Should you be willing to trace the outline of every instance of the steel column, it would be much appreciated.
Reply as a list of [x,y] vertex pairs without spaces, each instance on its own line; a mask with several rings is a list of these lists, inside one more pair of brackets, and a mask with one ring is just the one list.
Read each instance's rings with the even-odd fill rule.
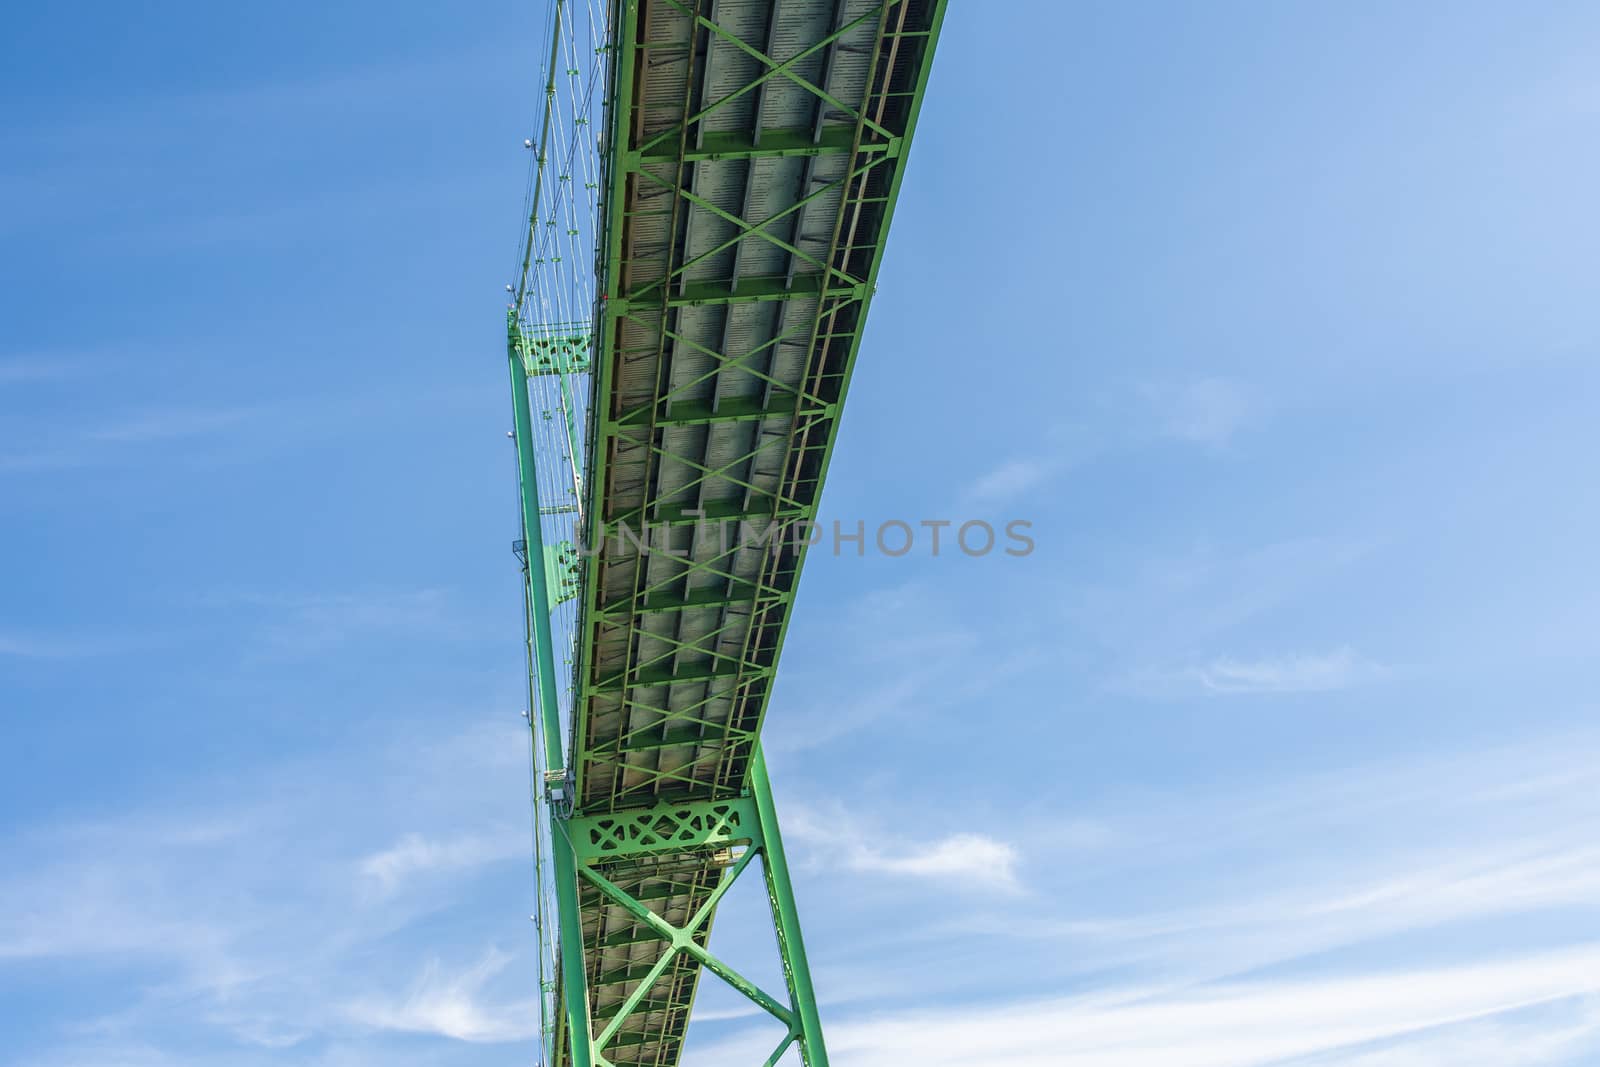
[[[560,773],[565,791],[566,770],[561,737],[550,612],[527,376],[513,336],[508,347],[525,545],[525,590],[530,658],[535,667],[538,711],[537,730],[542,739],[547,780]],[[566,820],[546,788],[539,799],[548,813],[553,871],[559,911],[559,950],[564,1012],[573,1067],[592,1067],[593,1061],[587,1001],[576,865]]]
[[755,746],[750,772],[751,791],[756,803],[760,831],[763,837],[763,869],[785,976],[800,1032],[802,1056],[807,1067],[829,1067],[808,961],[805,952],[796,903],[762,747],[759,742]]
[[[607,0],[603,42],[592,69],[604,75],[605,130],[593,142],[575,134],[568,150],[599,162],[594,319],[570,332],[593,331],[590,392],[528,377],[548,373],[542,356],[512,370],[524,525],[530,690],[545,773],[535,801],[557,900],[559,977],[551,1067],[681,1067],[700,975],[715,974],[785,1025],[768,1067],[796,1044],[806,1067],[828,1067],[827,1052],[767,766],[758,742],[840,419],[946,0],[871,0],[804,5],[763,0]],[[762,990],[716,957],[709,942],[712,912],[758,852],[786,989]],[[545,574],[545,540],[582,547],[571,672],[557,658],[568,616],[549,617],[567,573]],[[573,506],[543,510],[535,464],[561,463],[565,451],[574,459]],[[564,150],[550,125],[553,73],[538,147],[528,256],[542,231],[545,149]],[[579,38],[561,42],[563,0],[557,0],[550,64],[590,65]],[[528,318],[526,257],[511,327],[525,341],[559,325]],[[547,387],[567,417],[564,439],[529,406]],[[573,96],[574,129],[587,121],[589,96]],[[557,708],[571,675],[570,735]],[[566,492],[546,469],[546,494]],[[551,886],[540,874],[542,911]]]

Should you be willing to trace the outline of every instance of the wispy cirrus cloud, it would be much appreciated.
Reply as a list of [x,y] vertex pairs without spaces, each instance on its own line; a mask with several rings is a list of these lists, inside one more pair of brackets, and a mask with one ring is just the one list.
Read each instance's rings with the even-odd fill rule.
[[1288,681],[1297,673],[1306,682],[1319,672],[1324,680],[1376,681],[1389,670],[1341,646],[1258,657],[1218,654],[1229,643],[1248,640],[1253,629],[1292,617],[1308,597],[1319,596],[1337,581],[1348,581],[1375,551],[1370,540],[1327,536],[1294,538],[1229,550],[1203,545],[1178,554],[1111,556],[1101,568],[1106,577],[1094,576],[1063,595],[1064,614],[1077,644],[1095,649],[1101,658],[1102,686],[1149,697],[1191,693],[1197,687],[1248,687]]
[[834,805],[821,810],[799,805],[786,813],[786,824],[795,840],[809,844],[811,861],[865,874],[929,881],[945,888],[989,889],[1009,893],[1020,891],[1018,876],[1021,854],[1014,845],[991,835],[971,830],[959,830],[925,838],[909,837]]
[[1008,502],[1045,483],[1058,472],[1059,464],[1053,460],[1033,458],[1014,458],[1000,464],[979,476],[967,489],[966,496],[976,504],[992,504]]
[[[499,727],[481,720],[465,735],[395,722],[392,741],[358,753],[343,751],[300,763],[275,763],[210,785],[202,793],[160,808],[32,827],[0,838],[0,978],[47,972],[81,983],[109,966],[136,977],[104,996],[72,1006],[64,1015],[60,1043],[40,1063],[118,1062],[99,1051],[148,1048],[187,1065],[182,1049],[202,1039],[212,1045],[205,1062],[256,1064],[263,1051],[293,1047],[310,1038],[359,1050],[349,1062],[372,1062],[376,1031],[434,1033],[469,1041],[514,1040],[538,1013],[515,998],[537,996],[530,961],[490,949],[477,964],[455,973],[438,964],[422,966],[410,988],[393,992],[393,977],[456,948],[420,920],[439,918],[468,884],[488,879],[506,899],[516,899],[518,879],[494,866],[528,839],[486,817],[525,784],[526,767],[506,754],[525,751],[514,715]],[[526,920],[506,916],[507,935],[523,934]],[[367,1011],[358,1028],[342,1001]],[[471,828],[458,834],[439,830],[440,822]]]
[[527,855],[531,847],[526,834],[509,830],[495,835],[469,833],[449,838],[432,838],[414,833],[407,833],[391,847],[364,857],[359,864],[362,874],[373,881],[383,894],[392,893],[413,877],[437,873],[456,873]]
[[1379,678],[1384,672],[1381,666],[1359,657],[1348,647],[1320,654],[1299,654],[1252,660],[1219,657],[1186,672],[1208,690],[1231,694],[1317,692],[1341,690]]
[[372,1029],[436,1035],[473,1043],[498,1043],[525,1040],[537,1035],[541,1013],[536,996],[509,1002],[488,1003],[484,987],[505,969],[512,957],[493,948],[476,963],[460,971],[448,972],[437,959],[429,961],[405,993],[387,998],[372,998],[355,1001],[344,1007],[345,1017],[358,1024]]
[[0,471],[25,472],[70,469],[128,462],[138,451],[168,442],[215,437],[225,432],[235,431],[259,419],[264,409],[229,407],[158,408],[121,414],[90,424],[73,427],[46,425],[29,434],[15,434],[16,438],[29,437],[28,447],[0,456]]
[[[894,985],[919,981],[922,944],[971,944],[1025,973],[1008,1001],[996,983],[923,978],[915,999],[877,989],[838,1006],[829,1022],[830,1052],[840,1065],[906,1061],[939,1065],[972,1062],[1129,1067],[1299,1067],[1438,1067],[1456,1063],[1575,1067],[1600,1051],[1600,932],[1593,903],[1600,895],[1600,854],[1591,832],[1597,810],[1592,737],[1571,737],[1539,746],[1351,767],[1265,786],[1153,797],[1115,816],[1094,850],[1048,850],[1029,832],[1029,864],[1052,889],[1051,908],[1021,916],[1010,901],[953,910],[925,932],[889,931],[861,950],[862,966]],[[741,1036],[726,1039],[709,1063],[732,1065],[762,1042]],[[1094,995],[1032,999],[1019,992],[1042,984],[1100,990]],[[947,1005],[935,1013],[917,1003],[931,997]]]
[[881,847],[856,840],[845,851],[845,864],[854,871],[934,880],[947,885],[960,885],[1014,892],[1020,888],[1017,878],[1019,851],[1009,843],[979,833],[959,833],[921,843],[902,843]]
[[[1416,969],[1372,969],[1285,980],[1242,980],[1174,990],[1135,988],[1094,996],[961,1005],[959,1010],[921,1011],[829,1022],[830,1059],[844,1067],[902,1061],[932,1067],[1001,1062],[1026,1067],[1248,1067],[1305,1062],[1327,1067],[1477,1063],[1514,1067],[1550,1063],[1600,1046],[1600,945],[1588,944],[1564,950],[1507,955],[1483,962]],[[728,1040],[708,1054],[706,1062],[717,1067],[753,1062],[763,1039]],[[1465,1060],[1444,1058],[1445,1051],[1477,1050]],[[1537,1018],[1527,1018],[1530,1009],[1545,1009]]]
[[232,969],[227,961],[231,925],[215,907],[171,908],[168,897],[179,893],[180,872],[197,859],[226,847],[240,834],[239,826],[226,820],[124,816],[93,824],[73,824],[7,841],[3,846],[13,865],[0,876],[0,960],[84,960],[98,957],[161,960],[191,974],[205,974],[218,981]]
[[[1567,940],[1600,937],[1592,902],[1600,897],[1600,854],[1590,829],[1600,814],[1592,737],[1575,737],[1525,749],[1511,748],[1452,758],[1353,767],[1239,794],[1169,798],[1144,814],[1111,815],[1106,847],[1073,854],[1080,875],[1110,888],[1182,883],[1185,891],[1129,904],[1116,892],[1062,914],[1018,925],[1008,910],[952,922],[977,934],[1052,940],[1085,971],[1108,971],[1133,966],[1176,987],[1226,980],[1228,975],[1288,967],[1330,953],[1448,928],[1477,930],[1498,922],[1517,929],[1531,916],[1556,916]],[[1416,946],[1401,944],[1389,959],[1415,967]],[[1031,861],[1051,870],[1061,861],[1034,848]],[[1300,844],[1318,842],[1309,854]]]
[[1009,457],[981,473],[966,486],[961,498],[971,506],[991,506],[1012,503],[1084,463],[1164,439],[1214,448],[1227,444],[1238,432],[1260,416],[1266,406],[1257,391],[1243,383],[1220,377],[1206,377],[1185,381],[1124,385],[1085,400],[1082,407],[1038,437],[1031,452]]

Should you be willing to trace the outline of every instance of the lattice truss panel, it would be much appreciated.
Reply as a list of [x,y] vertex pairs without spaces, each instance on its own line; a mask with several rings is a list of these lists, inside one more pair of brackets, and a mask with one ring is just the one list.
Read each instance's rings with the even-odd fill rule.
[[[925,55],[935,5],[914,0],[886,6],[865,0],[794,0],[706,4],[698,20],[689,4],[667,1],[638,5],[626,41],[633,107],[619,112],[627,142],[611,156],[607,274],[593,459],[597,504],[589,534],[603,549],[591,565],[583,618],[583,714],[577,739],[579,807],[626,807],[668,796],[721,797],[743,788],[802,555],[793,544],[776,554],[758,542],[772,524],[813,517],[868,298]],[[660,542],[644,552],[625,535],[648,525]],[[741,521],[755,536],[736,536]]]
[[[943,12],[940,0],[613,0],[607,18],[607,109],[599,155],[598,280],[584,411],[578,565],[570,712],[544,766],[556,887],[576,888],[563,916],[552,1047],[558,1063],[668,1066],[679,1061],[700,973],[708,968],[785,1025],[771,1065],[794,1046],[811,1067],[827,1063],[758,738],[805,552],[802,522],[813,521]],[[730,883],[759,857],[788,987],[778,997],[756,988],[717,959],[706,943],[716,905]],[[526,502],[531,475],[523,469],[525,527],[540,520]],[[552,331],[530,320],[521,334],[547,338]],[[541,604],[530,567],[530,604]],[[559,573],[543,583],[561,593]]]

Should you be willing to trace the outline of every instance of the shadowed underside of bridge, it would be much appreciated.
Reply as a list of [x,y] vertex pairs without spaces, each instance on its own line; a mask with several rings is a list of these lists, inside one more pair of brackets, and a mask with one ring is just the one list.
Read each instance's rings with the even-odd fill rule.
[[[827,1063],[759,739],[789,614],[883,249],[943,11],[943,0],[620,0],[610,5],[592,357],[582,445],[582,540],[595,551],[575,568],[576,620],[566,744],[546,738],[543,781],[562,922],[550,1053],[559,1064],[678,1064],[698,983],[708,968],[778,1019],[786,1031],[769,1064],[796,1046],[809,1066]],[[751,865],[765,878],[787,989],[762,992],[707,948],[720,894]],[[525,536],[539,546],[541,518],[525,393],[518,396]],[[550,576],[526,567],[533,632],[557,597]],[[536,337],[512,325],[513,380],[535,372]],[[554,673],[555,661],[535,655],[535,673]]]

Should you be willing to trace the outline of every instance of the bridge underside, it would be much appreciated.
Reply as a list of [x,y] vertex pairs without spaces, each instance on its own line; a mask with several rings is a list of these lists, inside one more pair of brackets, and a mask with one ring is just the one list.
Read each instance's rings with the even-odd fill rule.
[[[825,474],[943,12],[943,0],[616,0],[611,7],[611,103],[606,125],[594,370],[587,447],[585,538],[592,549],[580,587],[569,769],[571,816],[562,821],[576,860],[587,1009],[597,1062],[660,1067],[678,1063],[700,973],[709,967],[786,1024],[789,1034],[771,1062],[795,1042],[810,1065],[825,1062],[759,747],[760,731]],[[759,854],[790,988],[780,997],[753,989],[705,949],[719,893]],[[575,1059],[570,1026],[558,1036],[562,1063]]]

